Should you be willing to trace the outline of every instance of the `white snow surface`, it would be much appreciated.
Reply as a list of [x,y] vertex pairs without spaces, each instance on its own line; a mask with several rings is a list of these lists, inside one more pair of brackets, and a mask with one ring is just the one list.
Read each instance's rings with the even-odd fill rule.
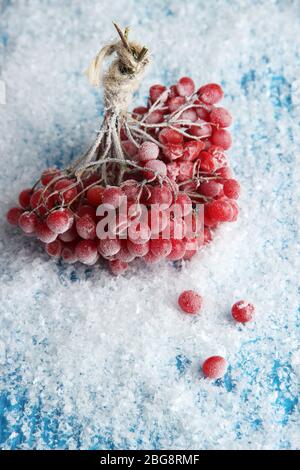
[[[299,65],[299,3],[291,1],[141,1],[126,0],[48,1],[0,1],[0,80],[6,84],[6,104],[0,104],[1,208],[0,362],[2,395],[6,400],[1,411],[5,424],[2,434],[1,448],[60,448],[258,449],[299,448],[299,270],[299,109],[300,104]],[[199,86],[212,81],[223,83],[226,95],[223,103],[234,115],[234,145],[230,153],[231,164],[243,188],[239,221],[220,230],[213,243],[180,270],[165,262],[153,267],[137,265],[124,275],[116,278],[98,267],[64,266],[50,259],[35,241],[5,223],[5,211],[14,204],[21,189],[30,186],[44,169],[55,164],[65,165],[84,150],[93,140],[102,113],[102,93],[90,87],[83,72],[100,47],[115,36],[111,20],[131,26],[133,36],[151,48],[152,65],[133,104],[143,105],[150,84],[157,83],[170,85],[182,76],[190,75]],[[205,380],[200,371],[202,360],[215,353],[225,356],[230,366],[226,379],[216,383]],[[195,289],[204,297],[204,308],[195,319],[183,314],[177,308],[177,298],[183,289]],[[247,326],[238,326],[230,317],[230,306],[242,298],[256,305],[256,320]]]

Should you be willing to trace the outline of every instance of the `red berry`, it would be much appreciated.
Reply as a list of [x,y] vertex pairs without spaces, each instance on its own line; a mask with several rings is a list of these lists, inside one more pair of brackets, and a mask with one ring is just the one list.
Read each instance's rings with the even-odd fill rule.
[[149,252],[150,246],[149,242],[148,242],[141,244],[137,244],[131,241],[132,240],[127,240],[127,247],[130,254],[135,257],[142,257],[144,256]]
[[[148,108],[146,107],[141,106],[139,107],[134,108],[132,112],[133,116],[133,117],[138,118],[144,115],[148,110]],[[128,139],[126,135],[125,139],[122,138],[122,134],[121,136],[122,140]]]
[[88,189],[87,194],[86,196],[88,201],[92,206],[97,207],[102,203],[102,197],[104,190],[105,189],[101,186],[99,184]]
[[137,223],[135,223],[130,225],[128,229],[128,236],[130,240],[136,244],[144,244],[149,240],[151,236],[151,232],[149,227],[148,224],[141,222]]
[[209,116],[209,121],[214,124],[222,128],[228,127],[231,125],[232,121],[232,117],[230,113],[224,108],[221,107],[217,108],[213,108]]
[[162,144],[166,145],[167,144],[181,144],[183,141],[183,135],[176,131],[167,127],[163,129],[162,129],[159,134],[159,140]]
[[77,210],[76,212],[79,217],[84,217],[82,216],[88,215],[94,219],[95,221],[96,219],[96,209],[87,204],[82,204]]
[[62,202],[66,204],[70,203],[72,200],[76,198],[77,194],[77,189],[74,185],[75,181],[65,178],[60,180],[55,183],[54,187],[54,191],[59,191],[59,196],[56,198],[61,202]]
[[126,240],[122,240],[121,244],[121,248],[117,255],[117,259],[123,262],[129,263],[129,262],[133,261],[135,257],[128,249]]
[[231,199],[238,199],[240,194],[240,184],[234,179],[228,179],[224,182],[223,189],[225,196],[226,196]]
[[[39,211],[42,215],[46,213],[47,210],[46,207],[47,204],[48,207],[48,201],[49,201],[48,197],[49,193],[42,188],[40,188],[31,195],[30,202],[30,207],[33,209],[37,209],[35,208],[39,207]],[[46,205],[43,202],[43,201],[47,201],[47,202]]]
[[175,160],[183,156],[183,150],[184,152],[183,145],[181,144],[166,144],[163,149],[163,153],[170,161]]
[[158,100],[158,99],[161,95],[166,89],[166,87],[158,84],[151,86],[149,92],[150,90],[150,98],[152,102],[154,102]]
[[62,242],[60,240],[56,240],[54,241],[45,245],[45,250],[49,256],[59,258],[61,255],[61,253],[63,246]]
[[148,264],[154,264],[160,261],[161,259],[161,257],[156,255],[149,250],[149,252],[144,256],[143,257],[144,261]]
[[121,244],[119,239],[104,239],[99,241],[98,248],[99,253],[104,257],[107,258],[115,255],[119,252],[121,248]]
[[134,143],[129,140],[124,140],[126,141],[122,141],[122,147],[125,153],[130,157],[135,157],[138,151],[138,148]]
[[227,367],[227,363],[225,359],[223,357],[219,356],[212,356],[205,360],[205,361],[202,366],[202,368],[204,375],[208,378],[213,379],[217,379],[223,377],[226,372]]
[[78,238],[77,229],[76,231],[76,226],[73,222],[73,225],[65,232],[59,235],[59,239],[64,242],[71,242],[77,239]]
[[200,154],[200,167],[201,171],[209,173],[213,173],[217,168],[217,163],[212,154],[206,151],[202,151]]
[[233,211],[233,215],[231,219],[231,222],[235,222],[237,220],[239,212],[239,209],[237,203],[233,200],[231,200],[230,203],[232,207]]
[[[210,124],[200,119],[198,119],[192,126],[191,124],[190,133],[191,135],[202,138],[207,138],[211,136],[212,132],[212,128]],[[199,124],[197,125],[194,124]]]
[[232,139],[230,133],[225,129],[215,129],[213,132],[211,139],[212,144],[213,144],[222,148],[225,150],[227,150],[231,147],[232,143]]
[[167,105],[169,109],[170,113],[172,113],[176,111],[182,106],[186,103],[185,98],[181,96],[174,96],[176,97],[172,97],[167,101]]
[[29,189],[25,189],[19,193],[19,202],[21,207],[25,209],[31,208],[30,207],[30,202],[31,196],[33,192],[31,188],[27,188]]
[[136,180],[132,179],[125,181],[121,186],[121,188],[127,198],[127,202],[131,200],[136,200],[137,197],[140,191],[140,185]]
[[147,180],[152,180],[155,176],[159,175],[163,177],[167,175],[167,168],[165,163],[160,160],[151,160],[147,162],[144,166],[145,172],[144,170],[144,175]]
[[202,306],[202,298],[199,294],[192,290],[188,290],[182,292],[179,297],[178,300],[179,307],[186,313],[193,314],[198,314]]
[[172,247],[171,241],[168,239],[154,239],[150,241],[150,249],[153,255],[157,257],[158,258],[164,258],[168,256],[171,253]]
[[194,169],[194,163],[189,161],[186,161],[178,163],[179,174],[178,175],[178,181],[183,182],[193,177]]
[[148,141],[144,141],[146,142],[143,142],[138,151],[138,157],[140,161],[145,161],[154,160],[158,158],[159,153],[159,149],[158,145],[153,142]]
[[45,170],[44,170],[41,176],[41,183],[45,186],[47,186],[55,177],[59,176],[61,172],[58,169],[54,168],[50,168]]
[[217,222],[222,222],[231,221],[231,220],[233,216],[233,210],[231,205],[229,201],[227,200],[214,200],[208,205],[207,206],[207,213],[209,217],[213,220]]
[[110,269],[113,274],[117,275],[121,274],[126,271],[128,267],[128,264],[129,263],[118,260],[111,260],[113,261],[109,261],[109,265]]
[[222,185],[215,180],[210,180],[202,183],[200,185],[199,189],[199,193],[205,196],[206,197],[214,198],[220,193],[222,189]]
[[184,145],[183,158],[186,160],[193,161],[199,156],[200,152],[204,149],[205,145],[202,141],[189,141],[184,143]]
[[208,84],[201,87],[198,91],[198,95],[201,101],[205,103],[206,104],[211,105],[215,104],[221,100],[223,98],[224,94],[222,88],[217,84],[211,83],[213,84]]
[[195,89],[195,87],[194,83],[192,79],[188,77],[183,77],[178,81],[177,86],[177,91],[180,96],[186,97],[190,96],[194,93]]
[[242,323],[246,323],[252,320],[255,312],[255,308],[253,304],[250,303],[243,300],[240,300],[233,305],[231,309],[232,317],[238,322]]
[[35,230],[35,226],[38,220],[36,214],[33,212],[25,211],[20,217],[18,222],[21,229],[26,233],[33,233]]
[[35,233],[38,239],[43,242],[46,243],[50,243],[57,239],[57,234],[50,230],[45,221],[38,221],[35,225]]
[[145,119],[146,123],[151,124],[156,124],[162,122],[164,119],[163,111],[159,110],[153,110],[150,115]]
[[164,185],[161,186],[158,186],[150,187],[150,195],[147,201],[147,204],[155,204],[164,205],[167,207],[166,208],[171,206],[173,200],[173,196],[172,192],[168,186]]
[[112,186],[106,188],[103,193],[102,200],[103,204],[108,204],[114,207],[114,208],[118,208],[121,204],[123,199],[125,196],[121,188]]
[[70,264],[74,263],[78,261],[78,258],[75,252],[76,244],[76,242],[72,242],[70,243],[66,243],[63,247],[61,252],[61,256],[63,260],[64,261],[69,264]]
[[[180,115],[178,119],[186,121],[194,122],[197,121],[198,117],[198,116],[195,109],[191,108],[184,110]],[[183,126],[184,128],[186,124],[183,124]]]
[[77,243],[75,250],[75,253],[79,261],[83,263],[88,265],[92,265],[95,264],[98,258],[97,244],[92,240],[82,240]]
[[87,240],[91,240],[95,238],[96,236],[96,224],[94,220],[90,215],[87,214],[77,219],[76,224],[76,228],[78,235],[82,238]]
[[182,212],[182,216],[188,215],[192,210],[192,202],[190,198],[186,193],[183,192],[178,194],[175,200],[175,204],[179,206]]
[[57,234],[60,234],[65,232],[72,226],[73,222],[73,216],[69,209],[63,208],[64,209],[59,209],[52,212],[47,216],[46,222],[49,229],[53,232]]
[[170,253],[167,257],[168,260],[174,261],[182,259],[184,257],[186,249],[186,244],[184,240],[178,239],[171,239],[172,249]]
[[18,224],[20,217],[24,211],[23,210],[23,209],[18,207],[14,207],[10,209],[9,209],[6,215],[7,222],[12,225],[18,225]]

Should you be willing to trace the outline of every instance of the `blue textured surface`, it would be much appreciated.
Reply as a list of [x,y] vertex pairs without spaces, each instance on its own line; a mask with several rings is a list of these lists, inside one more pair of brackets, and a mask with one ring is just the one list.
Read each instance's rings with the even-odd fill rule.
[[[159,273],[143,274],[141,284],[132,285],[130,276],[119,281],[106,280],[105,275],[90,269],[76,269],[49,262],[33,244],[7,227],[1,227],[1,326],[0,335],[1,379],[0,402],[0,446],[6,449],[60,448],[93,449],[136,448],[251,448],[300,449],[299,412],[299,381],[300,371],[299,338],[300,329],[299,284],[299,191],[300,175],[297,159],[299,140],[300,83],[296,72],[300,68],[299,45],[299,3],[291,1],[173,1],[169,2],[121,1],[115,7],[109,2],[62,2],[51,0],[47,14],[41,0],[29,1],[27,5],[1,0],[0,5],[0,77],[7,85],[7,104],[0,106],[3,170],[0,181],[5,199],[5,209],[13,204],[14,196],[9,189],[12,184],[15,194],[45,167],[64,164],[82,151],[91,138],[90,132],[102,105],[98,93],[88,87],[81,73],[95,51],[111,34],[111,19],[132,24],[138,37],[142,35],[153,46],[154,64],[143,86],[140,98],[146,95],[149,84],[158,81],[170,85],[178,76],[189,74],[199,82],[220,81],[226,90],[227,104],[235,113],[233,166],[245,189],[242,201],[242,221],[225,238],[228,250],[218,240],[205,259],[197,261],[181,275],[170,267]],[[112,354],[103,361],[100,391],[92,378],[97,362],[87,365],[94,348],[84,343],[84,331],[94,335],[85,323],[80,337],[82,307],[78,306],[73,317],[70,303],[62,307],[58,299],[68,296],[76,298],[81,289],[90,308],[103,302],[103,310],[118,314],[127,308],[109,298],[127,292],[129,306],[140,296],[142,308],[158,325],[149,325],[149,341],[157,343],[138,351],[128,341],[118,345],[118,339],[112,338]],[[198,261],[201,284],[211,297],[205,315],[208,340],[200,336],[191,346],[188,337],[188,326],[176,318],[166,341],[159,336],[172,317],[165,302],[160,311],[156,298],[152,297],[153,307],[147,307],[151,281],[156,290],[174,276],[174,286],[162,287],[161,299],[174,295],[187,281],[196,286]],[[219,334],[230,360],[230,366],[224,379],[211,384],[199,380],[197,348],[215,343]],[[248,328],[232,327],[225,313],[233,300],[240,296],[255,299],[259,320]],[[66,335],[61,337],[62,345],[76,328],[83,379],[73,374],[77,367],[63,361],[63,352],[58,357],[59,340],[55,338],[64,322],[58,316],[65,315]],[[109,334],[110,313],[101,324],[102,334]],[[89,298],[88,289],[102,290],[104,297]],[[123,394],[123,372],[125,381],[134,398]],[[91,336],[97,343],[99,359],[105,353],[98,345],[103,338]],[[64,354],[76,354],[75,345],[70,343]],[[190,326],[196,338],[199,321]],[[180,340],[181,326],[188,338]],[[82,392],[89,405],[80,403]],[[141,323],[135,317],[132,331]],[[61,360],[56,370],[51,362]],[[184,405],[176,403],[177,392]],[[140,334],[147,342],[147,330]],[[122,328],[130,327],[123,318]],[[145,375],[138,375],[145,365]]]

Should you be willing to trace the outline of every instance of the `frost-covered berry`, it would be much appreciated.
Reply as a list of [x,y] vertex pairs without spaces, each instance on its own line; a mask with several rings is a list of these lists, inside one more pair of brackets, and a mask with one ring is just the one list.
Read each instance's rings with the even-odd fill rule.
[[6,215],[7,222],[12,225],[18,225],[19,219],[23,212],[23,209],[19,207],[14,207],[9,209]]
[[166,145],[167,144],[181,144],[183,141],[183,135],[176,131],[167,127],[163,129],[162,129],[159,134],[159,140],[162,144]]
[[138,151],[138,157],[140,161],[148,161],[157,159],[157,158],[159,154],[159,148],[157,144],[153,142],[148,141],[144,141],[141,145]]
[[240,300],[233,305],[231,309],[232,317],[238,322],[242,323],[246,323],[252,320],[255,312],[255,308],[253,304],[250,303],[243,300]]
[[60,234],[65,232],[72,226],[73,222],[73,216],[69,209],[63,208],[64,209],[59,209],[52,212],[47,216],[46,223],[49,229],[53,232],[57,234]]
[[156,85],[151,86],[149,92],[150,98],[152,102],[153,102],[157,101],[164,91],[166,91],[166,87],[159,84],[154,84]]
[[99,241],[98,246],[98,250],[101,255],[106,258],[116,255],[120,250],[121,248],[121,244],[119,239],[104,239]]
[[188,77],[184,77],[180,78],[177,84],[177,91],[180,96],[186,97],[190,96],[194,93],[195,89],[195,85],[192,79]]
[[125,196],[121,188],[112,186],[105,188],[105,189],[103,193],[102,200],[103,204],[108,204],[114,207],[114,208],[118,208],[121,204],[124,197]]
[[27,211],[22,214],[21,215],[18,222],[21,229],[26,233],[33,233],[35,230],[35,226],[38,220],[36,214],[32,212]]
[[204,149],[205,145],[202,141],[189,141],[184,143],[183,154],[184,161],[185,160],[193,161],[197,159],[201,151]]
[[156,176],[158,175],[163,176],[163,177],[167,175],[167,169],[166,165],[163,161],[159,160],[151,160],[147,162],[146,162],[144,166],[144,175],[147,180],[151,180],[152,179]]
[[111,260],[113,261],[109,261],[109,266],[111,271],[114,275],[118,275],[121,274],[126,271],[128,267],[128,263],[120,260]]
[[150,243],[148,242],[140,244],[135,243],[130,240],[127,240],[127,248],[130,253],[135,257],[142,257],[146,255],[149,251],[150,247]]
[[227,222],[232,220],[233,214],[233,210],[230,201],[226,200],[215,200],[208,204],[205,208],[207,212],[208,217],[217,222]]
[[73,222],[73,225],[65,232],[59,235],[59,239],[64,242],[71,242],[77,239],[78,238],[77,229],[76,231],[76,226]]
[[97,243],[92,240],[82,240],[77,243],[75,250],[75,253],[79,261],[85,264],[90,265],[95,264],[98,258]]
[[186,193],[182,192],[178,194],[175,200],[175,204],[178,205],[182,212],[182,216],[185,216],[192,212],[192,201],[188,195]]
[[56,196],[59,201],[62,202],[62,201],[66,204],[71,202],[72,201],[76,198],[78,192],[76,186],[74,185],[75,181],[70,179],[65,178],[56,182],[54,186],[54,191],[58,191],[60,196]]
[[90,204],[94,207],[98,207],[102,202],[102,198],[104,190],[104,188],[103,187],[99,185],[96,185],[88,189],[86,196],[89,203]]
[[225,108],[221,107],[216,107],[218,108],[213,108],[209,116],[209,121],[214,124],[222,128],[228,127],[231,125],[232,121],[232,117],[230,113]]
[[78,235],[82,238],[87,240],[91,240],[95,238],[96,236],[96,224],[94,220],[90,215],[87,214],[77,219],[76,224],[76,228]]
[[153,254],[154,255],[158,258],[164,258],[168,256],[171,252],[172,248],[172,245],[171,240],[167,239],[153,239],[151,240],[150,241],[150,249]]
[[77,210],[76,212],[79,217],[84,217],[82,216],[88,215],[94,219],[95,221],[96,219],[96,209],[93,207],[87,204],[82,204]]
[[222,148],[222,149],[227,150],[231,147],[232,143],[232,139],[230,133],[225,129],[215,129],[212,134],[211,139],[212,144]]
[[61,256],[61,252],[63,247],[63,245],[61,241],[57,239],[57,240],[54,241],[45,245],[45,250],[49,256],[53,257],[58,258]]
[[186,103],[185,98],[181,96],[173,96],[175,97],[170,97],[168,101],[167,100],[167,105],[169,109],[170,113],[172,113],[176,111],[182,106]]
[[199,313],[200,310],[202,305],[202,297],[196,292],[192,290],[186,290],[188,291],[183,291],[180,295],[178,299],[178,304],[182,311],[189,314],[195,314]]
[[182,157],[183,156],[184,148],[182,144],[166,144],[163,149],[163,153],[165,157],[166,157],[171,161],[175,160]]
[[220,85],[212,83],[202,86],[198,91],[198,96],[200,100],[204,103],[209,105],[213,105],[220,101],[223,98],[224,94],[222,89]]
[[41,241],[45,243],[50,243],[57,239],[57,234],[52,231],[44,221],[43,221],[38,220],[35,226],[35,233],[37,238]]
[[240,184],[234,179],[228,179],[224,182],[223,187],[224,195],[231,199],[238,199],[240,194]]
[[19,195],[19,202],[20,206],[24,209],[29,209],[30,207],[30,200],[33,192],[31,188],[27,188],[27,189],[22,190]]
[[222,185],[215,180],[208,180],[210,181],[205,181],[201,183],[199,189],[199,193],[205,196],[205,197],[209,197],[214,198],[219,195],[219,194],[222,190]]
[[131,141],[129,140],[125,140],[123,141],[122,142],[122,147],[124,151],[127,155],[129,157],[135,157],[138,151],[138,147]]
[[168,260],[173,261],[179,260],[183,258],[185,254],[186,248],[186,244],[184,240],[178,239],[171,239],[172,248],[170,253],[167,257]]
[[164,205],[167,207],[166,208],[171,206],[173,199],[173,195],[169,187],[165,185],[161,185],[163,186],[158,186],[150,187],[150,194],[147,201],[147,204],[155,204]]
[[212,356],[205,360],[205,361],[202,366],[202,370],[205,377],[212,379],[217,379],[223,377],[226,372],[227,368],[227,363],[225,359],[223,357],[219,356]]
[[69,263],[67,264],[72,264],[78,261],[78,258],[75,252],[76,244],[76,242],[70,242],[72,243],[68,243],[64,244],[64,245],[61,252],[61,256],[64,262]]

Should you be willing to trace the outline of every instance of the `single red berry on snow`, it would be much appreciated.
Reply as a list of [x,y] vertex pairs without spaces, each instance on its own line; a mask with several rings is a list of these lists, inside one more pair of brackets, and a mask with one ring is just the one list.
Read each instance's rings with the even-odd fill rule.
[[10,209],[9,209],[6,215],[7,222],[12,225],[18,225],[18,224],[20,217],[24,211],[22,208],[18,207],[14,207]]
[[199,313],[200,310],[202,305],[202,298],[199,294],[192,290],[186,290],[188,291],[183,291],[180,295],[178,299],[178,304],[182,311],[189,314],[195,314]]
[[30,202],[31,196],[33,192],[31,188],[27,188],[27,189],[22,190],[19,195],[19,200],[20,206],[24,209],[29,209],[30,207]]
[[73,220],[73,215],[68,209],[64,208],[63,209],[59,209],[52,212],[47,216],[46,222],[49,229],[53,232],[57,234],[60,234],[65,232],[72,226]]
[[252,320],[255,312],[255,308],[253,304],[250,303],[243,300],[240,300],[233,305],[231,309],[232,317],[238,322],[242,323],[246,323]]
[[218,102],[223,98],[224,94],[222,89],[220,85],[212,83],[202,86],[198,91],[198,95],[200,100],[204,103],[210,105],[216,104]]
[[225,359],[223,357],[219,356],[212,356],[205,360],[205,361],[202,366],[202,370],[204,374],[207,378],[213,379],[217,379],[223,377],[226,371],[227,367],[227,363]]
[[231,199],[238,199],[240,194],[240,184],[234,179],[228,179],[224,182],[223,187],[224,195]]

